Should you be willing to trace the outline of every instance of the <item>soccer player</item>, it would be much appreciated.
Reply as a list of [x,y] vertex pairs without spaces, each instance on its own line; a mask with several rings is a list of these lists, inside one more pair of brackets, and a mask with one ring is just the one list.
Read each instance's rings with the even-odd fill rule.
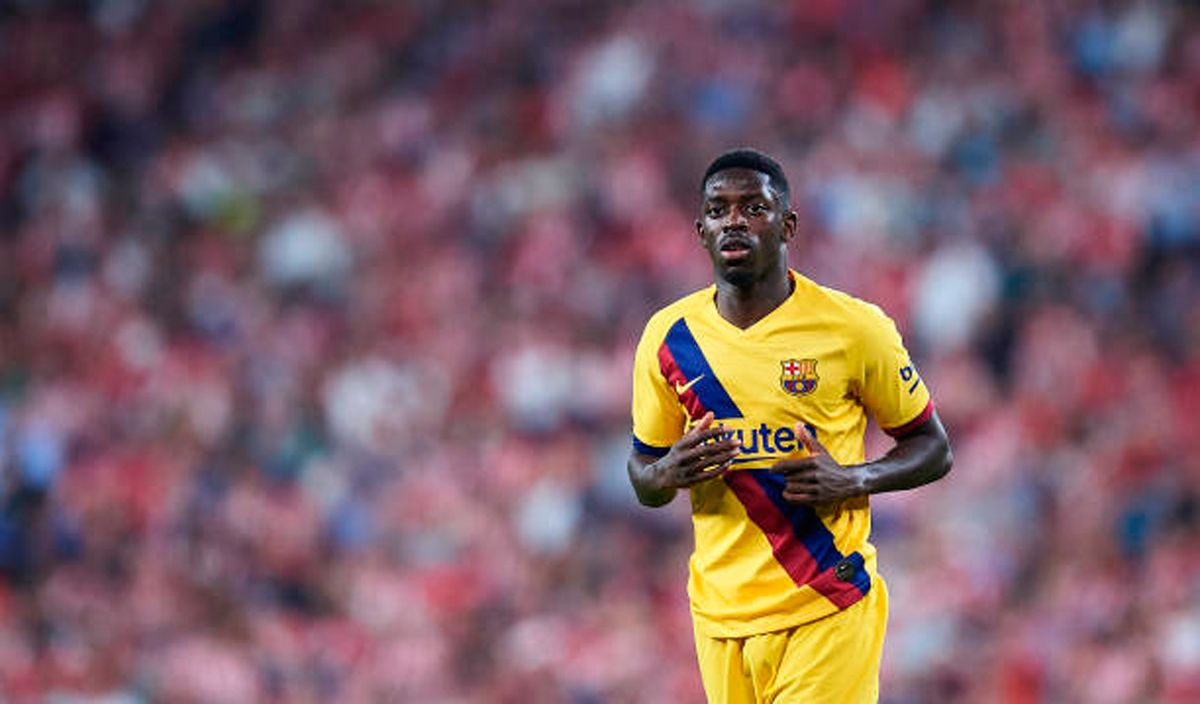
[[[627,471],[641,504],[654,507],[668,504],[682,488],[690,491],[695,541],[688,584],[699,667],[709,701],[722,703],[791,702],[843,704],[875,701],[887,610],[886,588],[876,569],[875,549],[869,542],[869,494],[915,488],[945,476],[952,463],[948,441],[927,389],[908,356],[894,323],[876,306],[814,283],[787,266],[786,246],[798,233],[798,215],[790,209],[788,181],[779,163],[759,151],[744,149],[723,153],[705,170],[696,233],[712,262],[715,284],[666,306],[649,319],[636,352],[632,411],[634,438]],[[895,445],[883,458],[865,463],[863,438],[868,414],[895,439]]]

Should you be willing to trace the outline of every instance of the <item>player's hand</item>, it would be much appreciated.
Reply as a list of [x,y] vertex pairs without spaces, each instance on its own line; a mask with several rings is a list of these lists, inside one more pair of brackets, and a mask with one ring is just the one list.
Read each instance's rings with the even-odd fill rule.
[[722,476],[741,451],[741,445],[737,439],[729,435],[728,430],[721,425],[713,425],[714,415],[710,411],[688,432],[675,442],[666,455],[653,464],[655,489],[673,489],[686,488]]
[[785,485],[782,495],[785,500],[793,503],[811,505],[835,502],[861,495],[866,493],[864,482],[859,472],[839,464],[801,422],[795,425],[796,435],[807,452],[807,456],[780,460],[772,466],[771,472],[785,476]]

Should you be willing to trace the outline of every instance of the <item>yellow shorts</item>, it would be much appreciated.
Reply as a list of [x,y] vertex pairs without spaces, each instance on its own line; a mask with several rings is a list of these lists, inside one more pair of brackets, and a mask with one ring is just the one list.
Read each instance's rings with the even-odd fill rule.
[[806,704],[857,704],[877,701],[879,694],[879,673],[888,607],[887,591],[883,580],[876,575],[868,595],[842,612],[786,630],[741,638],[709,638],[697,632],[695,636],[700,671],[708,700],[711,704],[757,704],[802,702]]

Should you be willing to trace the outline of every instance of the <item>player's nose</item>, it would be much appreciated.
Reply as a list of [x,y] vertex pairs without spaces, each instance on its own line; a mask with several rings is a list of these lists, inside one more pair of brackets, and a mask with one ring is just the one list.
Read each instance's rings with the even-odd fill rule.
[[737,208],[731,208],[722,225],[723,232],[736,231],[743,231],[748,229],[749,224],[747,219],[743,213]]

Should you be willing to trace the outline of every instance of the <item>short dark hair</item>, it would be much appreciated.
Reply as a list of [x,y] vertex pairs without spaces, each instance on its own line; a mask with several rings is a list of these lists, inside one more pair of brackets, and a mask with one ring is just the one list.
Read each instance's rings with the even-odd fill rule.
[[711,176],[728,169],[748,169],[764,174],[769,178],[769,184],[781,199],[785,208],[790,200],[790,187],[782,166],[771,157],[760,151],[750,148],[739,148],[724,152],[715,158],[706,169],[700,185],[702,194]]

